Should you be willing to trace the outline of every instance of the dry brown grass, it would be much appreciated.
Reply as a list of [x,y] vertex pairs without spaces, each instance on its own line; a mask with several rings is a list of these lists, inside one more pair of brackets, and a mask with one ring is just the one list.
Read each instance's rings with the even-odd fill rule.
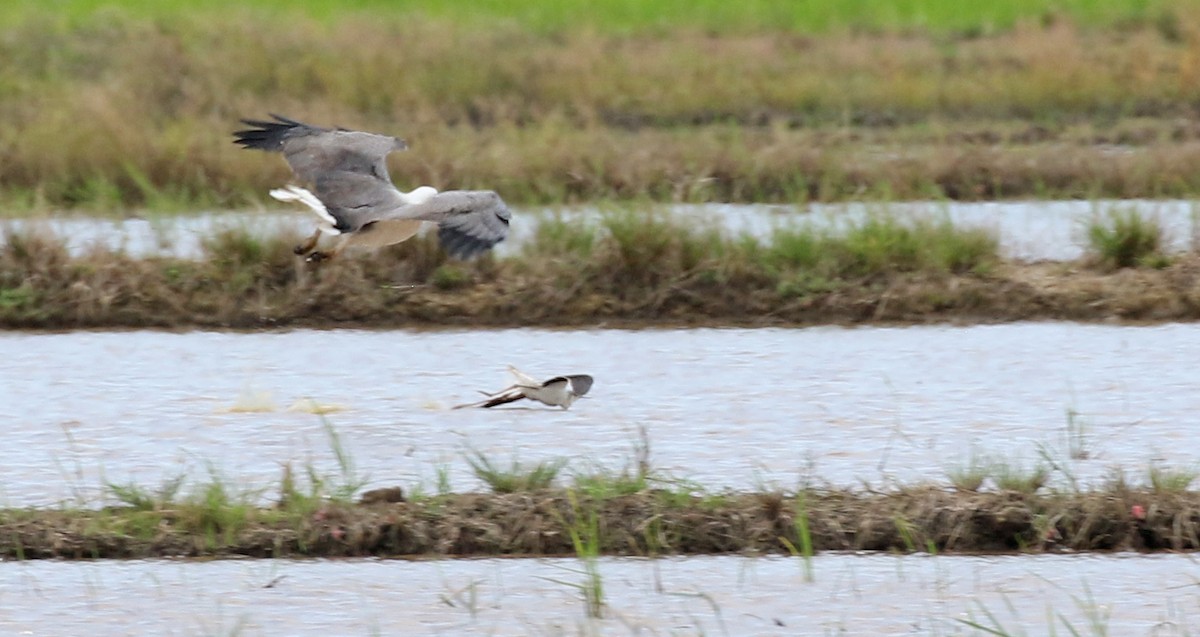
[[394,174],[402,184],[495,188],[512,201],[562,201],[604,197],[749,201],[870,197],[1183,196],[1200,192],[1194,104],[1200,103],[1200,23],[1183,14],[1174,28],[1080,29],[1061,19],[979,37],[861,32],[803,36],[785,32],[713,34],[682,28],[664,34],[620,35],[584,29],[547,36],[507,22],[489,27],[411,16],[367,20],[361,15],[327,23],[287,13],[269,30],[259,14],[234,10],[197,19],[142,19],[116,11],[76,25],[47,16],[4,27],[0,41],[0,133],[0,194],[15,206],[76,206],[107,209],[246,205],[288,177],[279,159],[238,151],[228,140],[239,118],[277,111],[317,123],[366,128],[406,136],[414,149],[393,159]]

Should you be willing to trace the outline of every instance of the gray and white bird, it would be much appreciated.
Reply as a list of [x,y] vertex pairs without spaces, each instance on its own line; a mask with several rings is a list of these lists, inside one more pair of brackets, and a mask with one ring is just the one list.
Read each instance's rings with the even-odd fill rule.
[[[269,192],[276,199],[301,203],[311,209],[321,220],[315,233],[294,250],[312,262],[332,258],[350,246],[379,247],[401,242],[415,235],[423,222],[437,223],[439,242],[450,255],[465,259],[484,253],[507,236],[511,213],[495,191],[439,191],[426,185],[406,193],[396,188],[388,174],[385,157],[392,152],[407,149],[406,141],[394,137],[340,128],[323,129],[273,114],[274,121],[240,120],[253,128],[234,132],[235,142],[245,148],[282,153],[296,177],[311,189],[292,184]],[[315,251],[322,233],[337,236],[340,240],[330,252]]]
[[508,369],[518,382],[496,393],[481,392],[488,397],[483,401],[455,406],[454,409],[469,407],[479,407],[488,408],[513,402],[527,398],[551,406],[558,406],[566,410],[579,398],[587,394],[593,384],[593,378],[589,375],[570,375],[556,376],[544,381],[539,381],[510,365]]

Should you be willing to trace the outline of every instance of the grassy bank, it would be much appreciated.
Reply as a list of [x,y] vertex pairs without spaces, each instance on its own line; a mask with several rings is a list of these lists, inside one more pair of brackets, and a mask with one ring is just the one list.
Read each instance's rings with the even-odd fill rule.
[[1120,474],[1094,489],[1047,489],[1048,468],[994,467],[973,484],[959,476],[952,485],[918,485],[880,490],[805,487],[797,491],[710,492],[697,485],[659,475],[644,461],[619,471],[568,473],[563,462],[506,465],[478,455],[470,461],[491,492],[455,493],[443,479],[435,492],[394,488],[371,490],[357,498],[353,472],[331,477],[286,469],[275,489],[242,490],[213,475],[191,483],[180,477],[155,488],[108,484],[104,508],[0,509],[0,556],[19,559],[141,558],[163,556],[389,556],[576,555],[587,560],[603,554],[649,556],[724,553],[784,553],[802,557],[829,550],[950,553],[1143,550],[1194,550],[1199,548],[1200,494],[1188,489],[1196,473],[1155,469],[1144,484],[1133,484]]
[[[258,507],[228,501],[228,493],[212,492],[205,501],[113,507],[102,511],[0,510],[0,554],[8,558],[125,558],[244,555],[258,557],[560,555],[576,554],[569,530],[594,512],[601,534],[598,554],[643,556],[750,552],[791,554],[806,545],[813,551],[840,550],[944,553],[1143,550],[1197,550],[1195,529],[1200,522],[1200,493],[1162,495],[1146,490],[1084,492],[1073,496],[1023,495],[1015,492],[970,494],[935,486],[921,486],[884,493],[837,491],[738,493],[702,496],[662,492],[629,493],[600,499],[558,489],[512,494],[450,494],[401,503],[351,504],[312,502],[307,509]],[[808,536],[801,536],[797,520],[806,519]],[[1150,511],[1149,519],[1139,519],[1131,511]],[[799,501],[805,518],[798,518]]]
[[1155,224],[1130,214],[1096,222],[1093,252],[1080,263],[1007,263],[998,256],[996,238],[984,230],[958,228],[944,221],[905,222],[883,215],[833,229],[798,228],[778,231],[764,240],[725,234],[703,223],[697,225],[654,212],[617,210],[592,223],[545,220],[512,257],[450,262],[431,237],[419,238],[379,252],[352,254],[329,264],[307,264],[291,252],[299,237],[257,237],[244,231],[227,231],[205,240],[202,258],[135,257],[101,248],[74,256],[60,239],[37,234],[9,234],[0,246],[0,326],[9,328],[210,327],[224,328],[369,326],[373,327],[557,325],[802,325],[828,323],[991,321],[1042,319],[1163,321],[1200,319],[1200,268],[1193,254],[1168,256],[1159,251],[1160,232]]
[[91,2],[7,5],[0,40],[0,114],[0,202],[10,212],[67,207],[113,211],[246,206],[289,176],[280,158],[240,151],[228,142],[239,118],[279,112],[318,123],[367,128],[407,137],[413,149],[392,160],[393,176],[405,186],[492,187],[514,203],[606,199],[781,201],[870,198],[1133,197],[1190,196],[1200,191],[1200,128],[1193,123],[1200,97],[1200,22],[1194,0],[1143,2],[1017,2],[969,10],[948,2],[848,3],[652,4],[611,1],[592,5],[586,19],[571,20],[573,3],[459,5],[441,2],[405,4],[403,9],[365,0],[345,13],[320,2],[242,10],[220,2],[141,4],[102,8]]

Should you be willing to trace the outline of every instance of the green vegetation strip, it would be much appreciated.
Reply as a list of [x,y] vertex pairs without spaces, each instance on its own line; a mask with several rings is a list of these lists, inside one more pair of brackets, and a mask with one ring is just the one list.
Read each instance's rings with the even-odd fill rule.
[[645,325],[799,325],[828,323],[978,321],[1043,319],[1164,321],[1200,318],[1200,269],[1193,254],[1167,255],[1161,252],[1161,231],[1155,222],[1118,211],[1093,223],[1091,252],[1085,261],[1059,264],[1020,264],[1001,261],[993,234],[940,221],[907,222],[883,214],[830,229],[798,228],[778,231],[764,239],[726,235],[710,225],[654,212],[617,210],[592,223],[546,220],[515,255],[467,262],[449,261],[431,236],[328,263],[308,264],[291,253],[299,237],[258,238],[243,231],[226,231],[205,240],[202,259],[138,258],[101,249],[73,257],[62,240],[37,234],[9,234],[0,245],[0,328],[202,327],[217,328],[374,326]]
[[786,553],[807,558],[815,551],[844,550],[945,553],[1145,550],[1194,550],[1200,548],[1200,492],[1146,486],[1135,488],[1118,482],[1090,491],[1042,494],[1008,490],[970,492],[937,486],[919,486],[876,492],[813,488],[799,492],[702,493],[689,485],[592,475],[570,487],[502,493],[415,494],[400,502],[400,488],[368,492],[363,503],[285,488],[277,506],[258,506],[215,479],[181,498],[171,491],[148,494],[128,485],[112,491],[126,503],[97,510],[0,510],[0,556],[22,559],[138,558],[162,556],[361,556],[602,555],[666,555],[726,553]]
[[[746,0],[735,5],[719,0],[666,0],[650,3],[633,0],[544,0],[535,4],[508,0],[481,0],[467,4],[449,0],[421,0],[398,3],[387,0],[354,0],[337,2],[329,0],[263,0],[254,4],[263,14],[296,13],[333,21],[339,17],[360,12],[402,19],[431,15],[450,20],[488,25],[506,21],[519,23],[540,32],[572,31],[584,27],[619,33],[644,30],[654,32],[667,28],[691,27],[720,32],[748,30],[779,30],[814,32],[843,29],[956,31],[978,33],[1011,28],[1020,21],[1068,18],[1093,27],[1110,27],[1170,20],[1198,5],[1192,0],[1018,0],[968,7],[955,0],[858,0],[844,3],[794,2],[787,0]],[[241,9],[245,4],[226,0],[159,1],[153,0],[56,0],[51,7],[64,19],[85,20],[113,12],[124,12],[163,20]],[[0,16],[11,19],[44,14],[50,9],[37,0],[13,0],[5,4]]]
[[278,112],[318,124],[365,128],[406,137],[412,149],[390,160],[394,177],[406,188],[425,183],[444,189],[490,187],[514,203],[614,199],[774,201],[869,199],[1047,197],[1162,197],[1200,194],[1195,103],[1200,103],[1195,0],[1008,2],[983,5],[924,1],[693,3],[619,0],[590,4],[579,18],[577,3],[392,3],[364,0],[347,12],[328,2],[285,3],[255,10],[209,0],[199,3],[6,2],[0,23],[0,198],[5,214],[60,207],[123,211],[132,206],[161,210],[250,205],[289,177],[280,159],[237,150],[229,141],[239,118]]
[[809,475],[794,492],[765,488],[757,492],[715,492],[658,471],[651,464],[648,431],[640,427],[632,458],[620,471],[594,464],[585,471],[569,470],[564,460],[502,463],[471,449],[464,457],[489,493],[454,492],[446,465],[438,465],[435,489],[390,487],[359,493],[366,483],[332,424],[323,420],[338,470],[323,474],[310,463],[301,472],[286,464],[276,488],[235,488],[212,467],[201,481],[178,476],[153,489],[134,484],[106,483],[99,508],[85,501],[55,509],[0,509],[0,557],[23,559],[137,558],[187,556],[390,556],[575,555],[582,560],[586,577],[580,588],[591,612],[601,611],[603,592],[596,559],[603,554],[648,556],[725,553],[785,553],[802,558],[806,577],[813,578],[811,556],[817,551],[838,550],[949,553],[1200,549],[1200,493],[1190,489],[1198,474],[1193,470],[1151,466],[1143,483],[1132,484],[1123,472],[1113,471],[1101,486],[1080,489],[1070,467],[1083,448],[1072,447],[1069,458],[1041,447],[1041,460],[1031,468],[973,457],[969,467],[948,470],[950,485],[925,484],[881,490],[815,487]]

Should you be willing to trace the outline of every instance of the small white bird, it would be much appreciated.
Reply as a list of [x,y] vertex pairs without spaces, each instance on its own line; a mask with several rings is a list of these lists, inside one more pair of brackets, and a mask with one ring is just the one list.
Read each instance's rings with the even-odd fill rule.
[[541,382],[510,365],[508,369],[516,379],[516,383],[496,393],[480,392],[489,398],[482,401],[455,406],[454,409],[469,407],[478,407],[489,408],[527,398],[551,406],[560,406],[566,411],[574,401],[587,394],[593,383],[593,378],[589,375],[570,375],[556,376]]

